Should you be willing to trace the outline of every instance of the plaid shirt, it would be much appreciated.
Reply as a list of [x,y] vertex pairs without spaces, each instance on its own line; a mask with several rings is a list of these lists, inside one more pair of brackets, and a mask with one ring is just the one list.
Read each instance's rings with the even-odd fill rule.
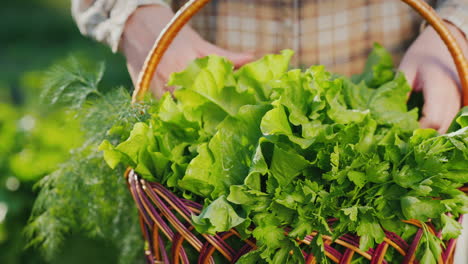
[[[268,53],[277,52],[282,49],[289,48],[295,51],[296,55],[293,59],[293,66],[306,66],[314,64],[323,64],[331,71],[348,75],[359,72],[363,67],[365,59],[374,42],[379,42],[392,52],[397,63],[410,43],[418,34],[421,20],[415,11],[399,0],[231,0],[213,0],[191,22],[193,27],[208,40],[230,50],[254,52],[258,56]],[[171,3],[175,11],[188,0],[72,0],[73,14],[82,33],[110,45],[114,51],[117,51],[120,38],[126,19],[140,5]],[[438,9],[438,13],[445,19],[453,23],[468,34],[468,0],[425,0]],[[92,2],[88,8],[83,2]]]
[[[206,39],[230,50],[239,51],[253,51],[259,56],[268,53],[277,52],[282,49],[289,48],[296,52],[293,61],[293,66],[307,66],[315,64],[324,64],[330,71],[347,75],[354,74],[362,71],[365,60],[374,42],[378,42],[391,51],[396,62],[399,62],[404,52],[417,35],[421,24],[421,19],[418,14],[405,4],[398,0],[260,0],[256,1],[246,0],[214,0],[202,12],[193,19],[192,24]],[[453,15],[457,12],[456,5],[464,5],[466,14],[456,21],[463,29],[468,20],[468,1],[445,1],[439,8],[439,12],[445,19],[460,18]],[[172,2],[175,9],[186,1],[176,0]],[[436,1],[427,1],[435,7]]]
[[[258,56],[288,48],[292,49],[297,53],[293,60],[293,66],[306,66],[314,64],[323,64],[331,71],[348,75],[359,72],[363,67],[365,59],[374,42],[379,42],[392,52],[397,63],[410,43],[418,34],[421,21],[417,13],[399,0],[230,0],[213,0],[191,22],[193,27],[208,40],[230,50],[254,52]],[[165,4],[164,0],[72,0],[73,13],[81,32],[109,45],[117,52],[121,34],[127,18],[138,6],[152,4]],[[445,19],[453,23],[468,34],[468,0],[425,0],[438,9],[438,13]],[[176,10],[188,0],[172,0],[172,6]],[[84,2],[92,2],[90,7],[85,7]]]

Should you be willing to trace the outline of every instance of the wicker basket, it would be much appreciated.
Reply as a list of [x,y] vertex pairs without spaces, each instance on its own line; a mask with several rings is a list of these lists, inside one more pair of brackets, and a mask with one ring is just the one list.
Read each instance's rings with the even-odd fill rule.
[[[139,210],[141,227],[146,244],[145,249],[146,258],[148,263],[189,263],[188,255],[195,252],[199,257],[197,263],[214,263],[214,254],[225,259],[222,263],[234,263],[243,255],[256,248],[255,241],[251,239],[242,241],[239,234],[235,229],[215,235],[199,234],[195,232],[191,222],[191,215],[200,213],[202,205],[177,197],[159,183],[148,182],[141,178],[129,168],[125,175],[128,181],[128,186]],[[403,263],[419,263],[415,259],[415,251],[423,235],[422,224],[415,220],[404,221],[420,228],[411,241],[405,241],[394,233],[387,231],[384,242],[366,251],[359,250],[359,237],[352,234],[346,234],[334,240],[330,237],[324,236],[326,256],[335,263],[350,263],[354,255],[358,254],[369,260],[371,264],[388,262],[384,259],[389,247],[393,248],[404,257]],[[146,92],[159,62],[172,41],[187,21],[210,1],[208,0],[191,0],[177,12],[173,19],[158,38],[145,63],[133,96],[133,102],[140,100]],[[463,104],[468,106],[468,65],[457,43],[444,24],[431,7],[421,0],[402,0],[418,12],[438,33],[450,51],[455,62],[463,89]],[[440,257],[438,263],[452,263],[457,238],[446,241]],[[313,232],[302,240],[298,240],[307,263],[316,263],[314,256],[308,251],[306,245],[310,244],[313,238],[317,233]],[[440,233],[429,223],[430,231],[440,237]],[[170,252],[166,250],[167,243],[171,243]],[[337,219],[329,219],[329,225],[333,224]],[[465,193],[468,188],[464,187]],[[459,222],[463,221],[461,216]]]

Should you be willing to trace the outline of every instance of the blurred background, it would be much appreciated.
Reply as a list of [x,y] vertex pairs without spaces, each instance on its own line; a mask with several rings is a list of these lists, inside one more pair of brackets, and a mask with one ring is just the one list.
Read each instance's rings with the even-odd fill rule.
[[[130,87],[131,83],[126,70],[124,60],[120,55],[112,54],[108,48],[81,36],[71,17],[69,0],[16,0],[3,2],[0,6],[0,264],[13,264],[46,263],[39,252],[30,248],[26,249],[27,243],[23,235],[23,228],[28,220],[37,192],[34,188],[34,184],[50,172],[62,161],[68,158],[70,149],[79,145],[82,140],[78,125],[64,110],[41,105],[39,96],[44,85],[44,78],[48,69],[71,56],[77,57],[81,63],[104,61],[108,67],[101,85],[109,88],[122,85]],[[104,241],[92,240],[78,234],[70,234],[66,241],[64,249],[51,263],[116,263],[116,250]]]

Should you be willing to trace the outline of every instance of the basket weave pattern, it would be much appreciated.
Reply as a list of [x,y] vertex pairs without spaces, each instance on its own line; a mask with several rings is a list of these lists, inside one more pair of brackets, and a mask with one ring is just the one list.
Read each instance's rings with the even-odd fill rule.
[[[212,256],[217,250],[225,259],[225,263],[234,263],[243,255],[256,248],[254,239],[244,240],[244,246],[233,248],[229,240],[236,239],[240,241],[240,234],[233,229],[216,235],[198,234],[191,224],[191,215],[200,213],[203,206],[191,201],[179,198],[160,184],[146,181],[138,176],[134,171],[130,170],[127,172],[128,186],[140,212],[140,222],[144,237],[147,244],[145,251],[147,263],[179,263],[190,264],[185,246],[190,246],[199,253],[198,263],[215,263]],[[329,236],[322,235],[325,242],[325,254],[333,263],[350,263],[354,256],[358,254],[369,260],[371,264],[381,263],[386,264],[385,255],[390,246],[405,257],[402,263],[418,263],[415,259],[416,248],[421,240],[423,233],[420,223],[414,220],[404,222],[420,227],[417,233],[409,243],[394,233],[386,230],[384,242],[366,251],[359,250],[359,237],[352,234],[346,234],[334,240]],[[451,263],[457,239],[444,240],[444,247],[438,263]],[[304,247],[302,251],[307,264],[316,263],[314,256],[307,251],[307,247],[317,233],[314,232],[297,242]],[[440,237],[440,233],[435,230],[429,222],[430,231]],[[329,219],[330,226],[338,219]],[[166,251],[166,245],[170,245],[170,252]],[[462,217],[458,220],[461,224]],[[289,230],[284,230],[286,235]]]

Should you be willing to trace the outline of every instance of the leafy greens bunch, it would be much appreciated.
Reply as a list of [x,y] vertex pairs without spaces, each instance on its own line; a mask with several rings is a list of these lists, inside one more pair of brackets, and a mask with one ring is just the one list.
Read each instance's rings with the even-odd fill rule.
[[[135,124],[129,138],[115,147],[105,140],[100,147],[108,164],[113,167],[120,163],[130,166],[145,179],[162,183],[187,198],[205,202],[205,207],[199,216],[193,216],[193,223],[199,232],[212,234],[233,228],[256,239],[259,248],[239,259],[239,263],[303,263],[304,259],[296,239],[301,239],[314,231],[319,231],[312,244],[312,249],[318,257],[324,246],[322,235],[338,236],[350,232],[360,236],[360,247],[365,250],[383,241],[386,229],[407,237],[414,234],[415,229],[400,221],[404,219],[431,220],[437,227],[442,228],[443,238],[453,238],[460,234],[460,225],[445,213],[456,216],[467,211],[468,201],[464,193],[456,189],[468,181],[468,129],[465,116],[458,119],[463,128],[443,136],[431,129],[418,129],[417,110],[408,111],[405,101],[410,88],[402,73],[396,73],[390,55],[380,46],[376,45],[367,62],[364,73],[350,79],[330,74],[321,66],[314,66],[304,71],[298,69],[288,70],[289,61],[294,52],[286,50],[277,55],[268,55],[235,71],[232,64],[223,58],[212,56],[194,61],[185,71],[172,75],[168,85],[178,86],[173,98],[168,93],[157,103],[156,110],[148,121]],[[435,264],[440,251],[439,240],[427,232],[418,257]],[[327,221],[330,217],[339,219],[331,228]],[[285,227],[291,231],[285,236]]]
[[[321,263],[326,263],[323,236],[338,237],[346,233],[354,233],[360,236],[360,247],[365,250],[383,241],[386,229],[406,239],[415,235],[417,228],[400,221],[405,219],[430,220],[435,227],[442,230],[442,239],[457,237],[462,227],[454,218],[468,211],[468,198],[458,188],[468,181],[468,113],[461,113],[448,134],[442,135],[431,129],[418,129],[416,109],[408,111],[405,101],[410,88],[402,74],[395,72],[391,57],[381,46],[376,45],[369,58],[363,73],[349,78],[330,74],[321,66],[314,66],[304,71],[297,69],[287,70],[293,51],[286,50],[278,54],[268,55],[235,71],[232,64],[224,58],[212,56],[196,60],[184,71],[172,75],[169,84],[178,87],[172,96],[166,93],[158,102],[146,102],[132,107],[122,101],[130,101],[126,92],[103,94],[97,89],[96,82],[88,82],[79,75],[56,85],[52,93],[64,99],[81,98],[80,115],[89,131],[87,144],[78,150],[74,160],[64,164],[59,170],[43,180],[41,193],[29,231],[45,246],[56,245],[59,241],[51,239],[65,233],[79,221],[86,221],[88,231],[93,234],[109,236],[129,252],[134,232],[122,233],[123,226],[137,228],[129,201],[122,178],[123,168],[130,166],[145,179],[162,183],[178,195],[205,204],[203,211],[191,220],[198,232],[211,234],[235,228],[244,236],[256,238],[258,249],[243,256],[237,263],[304,263],[301,246],[296,241],[317,230],[309,249]],[[416,256],[425,263],[436,263],[441,250],[441,242],[424,224],[424,235]],[[117,173],[112,173],[99,160],[102,154],[95,151],[101,141],[100,148],[109,167],[117,169]],[[385,260],[398,263],[400,255],[390,248]],[[67,96],[67,90],[83,92],[73,96]],[[45,225],[50,219],[55,225]],[[117,203],[108,197],[119,198]],[[78,210],[83,216],[72,213]]]

